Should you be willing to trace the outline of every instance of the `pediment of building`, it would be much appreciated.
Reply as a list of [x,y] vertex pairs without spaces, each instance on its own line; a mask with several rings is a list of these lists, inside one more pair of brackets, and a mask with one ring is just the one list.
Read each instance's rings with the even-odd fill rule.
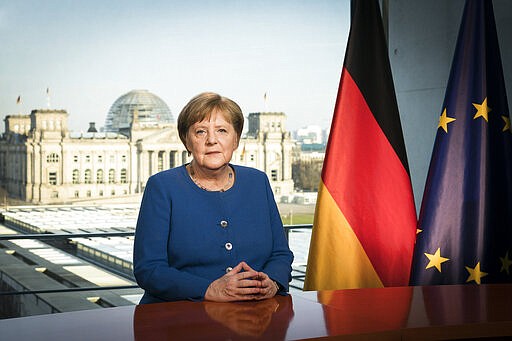
[[161,129],[142,138],[140,142],[143,144],[149,143],[150,144],[156,144],[177,143],[181,143],[178,134],[175,127],[172,127]]

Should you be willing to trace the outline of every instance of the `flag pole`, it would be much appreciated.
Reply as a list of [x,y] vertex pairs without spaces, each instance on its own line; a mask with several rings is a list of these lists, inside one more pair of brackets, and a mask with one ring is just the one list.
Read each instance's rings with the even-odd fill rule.
[[[18,108],[19,109],[20,109],[21,105],[21,95],[20,95],[17,97],[16,104]],[[21,110],[19,110],[18,113],[20,116],[21,114]]]
[[50,97],[50,91],[48,86],[46,90],[47,102],[47,107],[49,110],[51,106]]

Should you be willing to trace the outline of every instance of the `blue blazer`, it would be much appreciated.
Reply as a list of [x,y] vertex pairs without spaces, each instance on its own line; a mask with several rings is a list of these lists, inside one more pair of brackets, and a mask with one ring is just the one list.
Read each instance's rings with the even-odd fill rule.
[[257,271],[262,271],[279,284],[281,295],[286,293],[291,276],[291,266],[293,255],[288,246],[281,220],[267,176],[262,172],[253,168],[231,165],[235,172],[235,183],[229,190],[222,192],[209,192],[198,187],[190,178],[184,165],[152,175],[147,183],[142,200],[135,233],[134,252],[134,275],[140,287],[146,291],[140,303],[149,303],[180,300],[202,300],[210,283],[221,277],[232,267],[243,261]]

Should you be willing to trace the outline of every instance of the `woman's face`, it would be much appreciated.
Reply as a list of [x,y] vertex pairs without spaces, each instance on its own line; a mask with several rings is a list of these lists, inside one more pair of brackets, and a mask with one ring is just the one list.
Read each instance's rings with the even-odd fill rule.
[[218,112],[213,112],[210,117],[200,122],[197,122],[189,128],[186,139],[188,149],[192,154],[196,165],[210,170],[215,170],[220,168],[230,162],[233,153],[238,146],[238,137],[231,123],[227,121],[222,113]]

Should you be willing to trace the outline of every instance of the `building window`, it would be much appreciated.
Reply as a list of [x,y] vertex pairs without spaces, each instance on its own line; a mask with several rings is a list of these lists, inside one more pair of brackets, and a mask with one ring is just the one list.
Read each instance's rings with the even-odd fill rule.
[[127,183],[127,173],[126,169],[122,168],[124,169],[121,169],[121,174],[120,172],[121,179],[121,183]]
[[91,197],[91,192],[89,189],[86,193],[87,198],[88,197]]
[[[0,162],[0,178],[5,176],[6,168],[6,162]],[[0,160],[6,160],[6,153],[0,153]]]
[[162,171],[163,169],[163,160],[164,152],[162,151],[161,150],[158,154],[157,163],[157,167],[158,171]]
[[277,169],[272,169],[271,172],[271,177],[272,181],[277,181],[278,179],[278,173]]
[[115,163],[115,155],[110,155],[109,158],[110,163]]
[[169,168],[173,168],[177,165],[175,165],[176,157],[176,151],[171,151],[169,154]]
[[121,160],[123,163],[126,162],[127,159],[126,155],[122,155]]
[[57,185],[57,173],[55,172],[49,172],[49,184],[52,185]]
[[114,188],[113,190],[112,188],[111,192],[111,196],[115,196],[115,192],[116,193]]
[[78,163],[79,159],[79,156],[78,155],[74,155],[73,158],[73,162]]
[[91,178],[91,171],[90,169],[86,169],[84,173],[84,181],[86,184],[90,184],[92,183]]
[[86,155],[85,158],[85,162],[89,163],[90,161],[91,163],[91,156],[90,155]]
[[79,192],[77,189],[74,193],[74,197],[77,198],[79,198]]
[[58,163],[59,161],[59,155],[55,153],[52,153],[47,156],[47,162],[50,163]]
[[100,184],[104,183],[104,174],[102,169],[98,169],[97,171],[96,178],[96,182]]
[[52,197],[50,198],[54,198],[54,199],[59,197],[58,192],[59,191],[52,191],[50,196]]
[[254,154],[250,154],[250,161],[254,161],[255,159],[255,155]]
[[111,184],[115,183],[115,170],[113,169],[109,169],[108,178],[108,183]]
[[75,184],[79,184],[80,182],[80,178],[79,171],[78,169],[74,169],[72,173],[72,183]]
[[103,161],[103,156],[102,155],[98,155],[97,159],[98,161],[98,163],[102,163]]
[[104,194],[103,190],[100,190],[99,192],[99,196],[103,196]]

